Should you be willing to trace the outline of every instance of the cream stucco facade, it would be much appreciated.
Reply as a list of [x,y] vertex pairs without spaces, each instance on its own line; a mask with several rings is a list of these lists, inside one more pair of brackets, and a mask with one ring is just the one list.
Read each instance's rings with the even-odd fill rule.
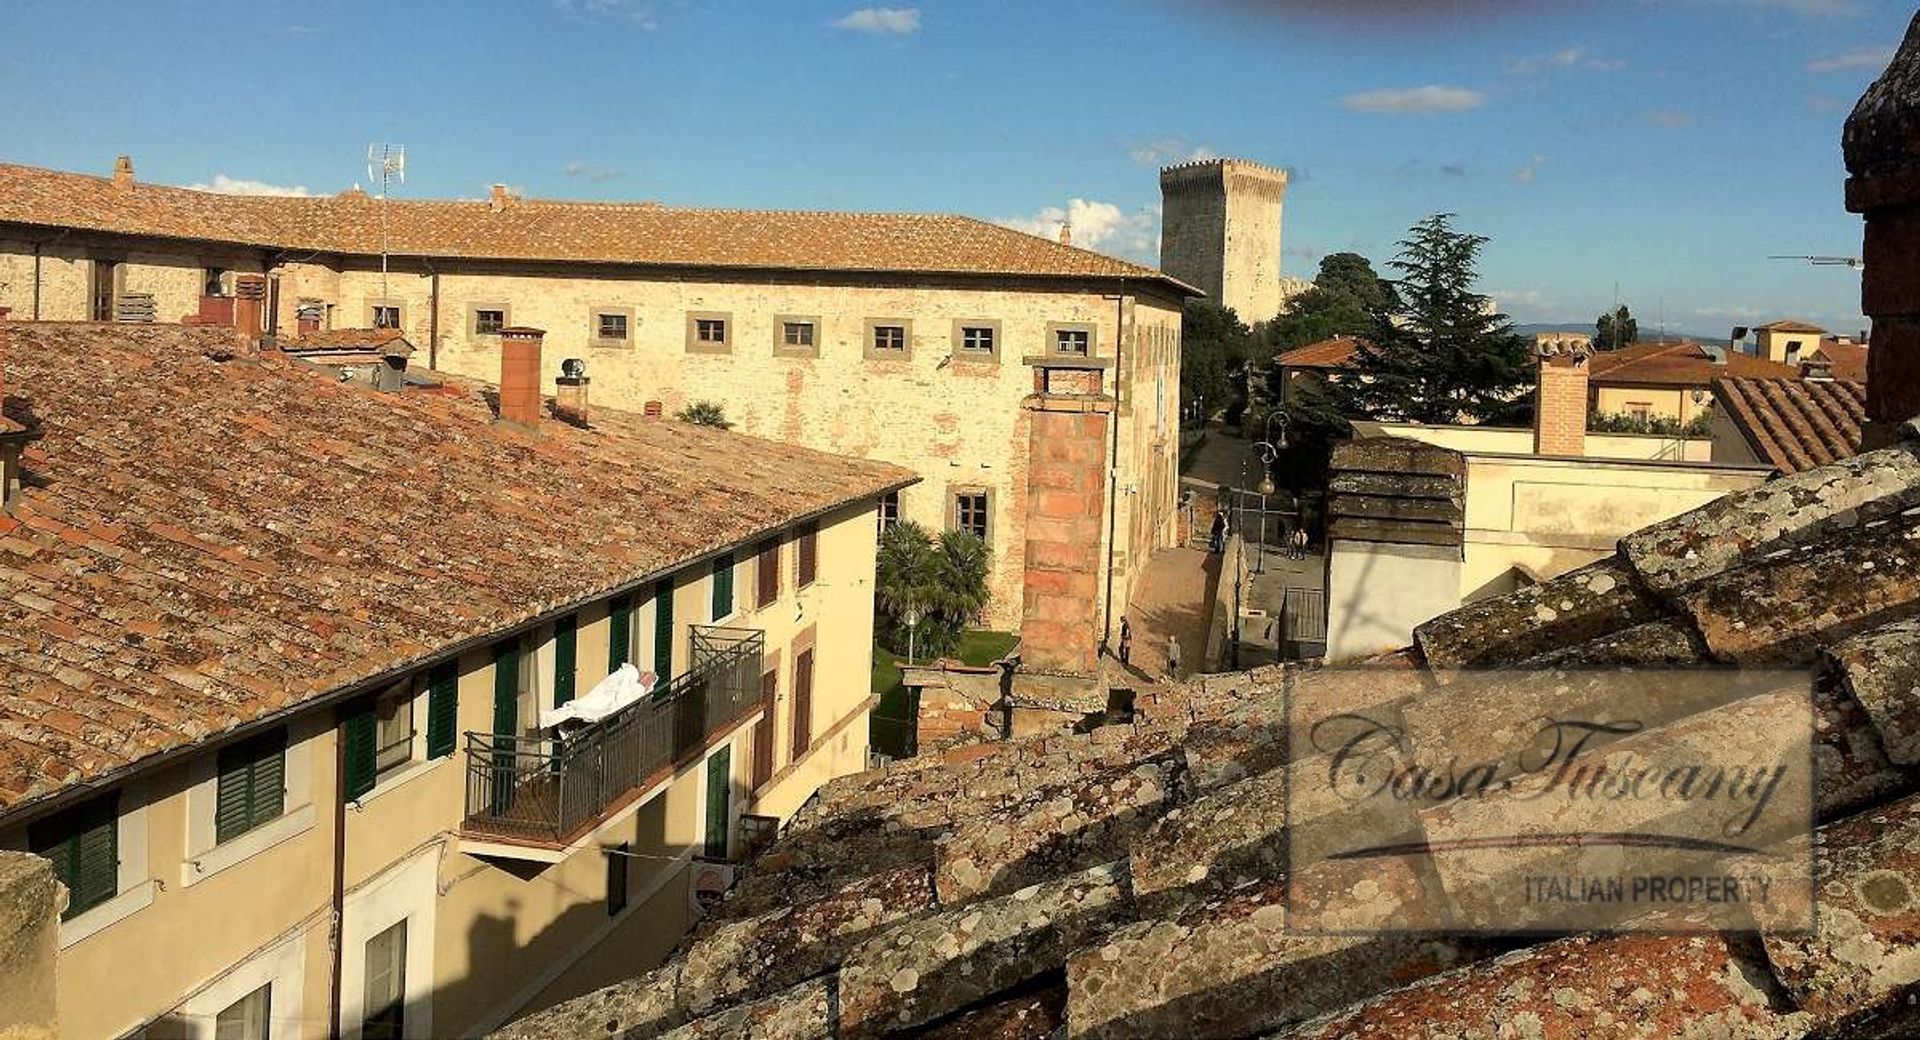
[[[756,583],[765,543],[738,547],[732,561],[732,608],[716,614],[714,562],[692,560],[671,574],[671,669],[679,675],[694,665],[691,629],[706,626],[761,633],[759,699],[733,719],[718,720],[666,770],[603,807],[583,828],[552,841],[507,842],[473,829],[476,767],[485,800],[486,762],[469,759],[467,735],[491,731],[497,706],[494,650],[484,645],[458,655],[455,750],[435,756],[428,744],[429,696],[419,676],[394,675],[413,720],[411,737],[364,794],[343,798],[342,722],[356,702],[298,708],[286,716],[281,813],[225,841],[216,840],[216,749],[208,748],[146,768],[116,787],[117,893],[60,924],[56,1004],[63,1037],[213,1038],[223,1017],[257,1010],[275,1038],[326,1037],[336,1000],[330,926],[338,852],[341,917],[337,1001],[342,1037],[360,1037],[380,985],[400,979],[407,1037],[471,1036],[532,1010],[633,974],[663,957],[694,919],[689,883],[699,855],[739,853],[741,814],[784,818],[827,780],[866,767],[876,510],[858,501],[779,535],[777,592],[763,597]],[[553,706],[562,652],[555,627],[573,621],[574,688],[583,695],[610,672],[613,601],[599,601],[505,639],[520,641],[532,663],[520,675],[525,711]],[[654,583],[633,600],[626,658],[648,666],[655,661],[659,602]],[[0,849],[27,849],[38,822],[0,818]],[[802,655],[811,665],[807,738],[795,740]],[[816,576],[800,586],[799,544],[817,537]]]

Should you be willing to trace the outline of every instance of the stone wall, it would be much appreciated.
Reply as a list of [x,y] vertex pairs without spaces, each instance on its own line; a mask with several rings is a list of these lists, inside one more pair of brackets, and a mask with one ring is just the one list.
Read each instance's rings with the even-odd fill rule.
[[1161,266],[1167,273],[1205,291],[1212,300],[1233,309],[1249,325],[1273,319],[1279,312],[1284,298],[1280,270],[1283,201],[1287,184],[1286,172],[1243,160],[1221,159],[1188,163],[1163,169],[1160,178],[1163,202]]
[[51,1040],[58,1035],[55,1007],[55,980],[59,915],[66,905],[66,892],[54,876],[51,863],[41,858],[23,853],[0,851],[0,1040]]

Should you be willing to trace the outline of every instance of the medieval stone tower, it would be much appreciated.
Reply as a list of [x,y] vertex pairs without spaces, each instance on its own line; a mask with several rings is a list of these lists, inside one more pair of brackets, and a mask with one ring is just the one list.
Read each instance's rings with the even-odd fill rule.
[[1242,159],[1210,159],[1163,168],[1159,176],[1164,207],[1160,267],[1166,273],[1205,291],[1211,300],[1232,308],[1242,321],[1252,324],[1274,318],[1282,307],[1282,287],[1280,273],[1282,205],[1288,182],[1287,172]]

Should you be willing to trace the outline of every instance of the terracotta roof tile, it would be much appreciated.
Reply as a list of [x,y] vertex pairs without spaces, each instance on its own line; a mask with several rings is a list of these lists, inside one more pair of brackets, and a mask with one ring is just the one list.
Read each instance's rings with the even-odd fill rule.
[[[387,200],[390,252],[400,256],[572,261],[683,267],[1119,278],[1156,282],[1183,294],[1200,294],[1156,270],[967,217],[943,215],[692,209],[645,203],[554,202],[515,198],[506,202]],[[376,256],[382,252],[381,203],[362,194],[318,197],[233,196],[150,184],[117,187],[106,178],[0,163],[0,222],[233,243],[301,251]]]
[[26,486],[0,540],[0,805],[2,809],[422,661],[824,510],[914,480],[907,471],[691,425],[601,410],[587,431],[552,421],[536,437],[496,425],[480,385],[450,380],[438,389],[385,394],[340,382],[302,363],[237,347],[229,330],[159,325],[13,324],[6,359],[7,412],[40,432],[25,453]]
[[[1716,348],[1713,353],[1697,342],[1683,341],[1675,343],[1643,342],[1629,344],[1616,350],[1595,352],[1589,363],[1589,381],[1595,385],[1644,385],[1706,388],[1718,377],[1798,378],[1798,371],[1794,367],[1744,353]],[[1714,361],[1715,351],[1723,357],[1723,361]]]
[[1356,352],[1366,342],[1363,338],[1348,336],[1336,336],[1284,352],[1275,356],[1274,361],[1277,365],[1294,368],[1342,368],[1348,365]]
[[1723,378],[1713,381],[1713,393],[1757,455],[1787,474],[1835,462],[1859,452],[1866,397],[1863,383],[1834,380]]
[[1823,341],[1817,352],[1829,362],[1829,372],[1833,379],[1862,383],[1867,381],[1868,345],[1862,343],[1829,340]]

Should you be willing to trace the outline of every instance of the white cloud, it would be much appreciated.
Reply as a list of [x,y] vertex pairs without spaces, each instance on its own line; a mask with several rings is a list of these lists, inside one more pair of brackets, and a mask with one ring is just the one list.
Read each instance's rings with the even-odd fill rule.
[[1409,89],[1380,89],[1347,95],[1341,99],[1342,106],[1352,111],[1394,114],[1420,114],[1464,111],[1480,107],[1488,98],[1479,91],[1458,87],[1428,85]]
[[1547,157],[1540,154],[1533,154],[1529,161],[1517,170],[1515,174],[1515,180],[1521,183],[1532,183],[1540,167],[1546,163]]
[[218,172],[209,183],[194,183],[186,186],[193,190],[233,195],[274,196],[292,196],[305,197],[311,194],[304,185],[283,186],[255,180],[237,179]]
[[1161,217],[1158,205],[1129,212],[1112,203],[1073,197],[1065,207],[1045,206],[1030,217],[996,218],[993,223],[1057,241],[1062,222],[1070,223],[1072,245],[1151,263],[1157,262]]
[[619,21],[631,23],[646,31],[654,31],[659,27],[649,6],[639,0],[551,0],[554,8],[563,15],[581,21]]
[[1844,52],[1809,61],[1805,66],[1808,71],[1819,73],[1829,73],[1854,70],[1866,70],[1877,72],[1885,68],[1894,56],[1896,48],[1889,46],[1862,46]]
[[1625,67],[1626,61],[1618,59],[1602,59],[1590,57],[1583,46],[1571,46],[1551,53],[1508,61],[1505,67],[1509,73],[1520,76],[1535,76],[1560,71],[1582,70],[1593,71],[1617,71]]
[[1221,154],[1206,144],[1195,145],[1182,138],[1158,138],[1129,147],[1129,155],[1135,163],[1148,166],[1159,166],[1218,158]]
[[918,8],[869,7],[856,10],[833,23],[838,28],[878,35],[909,35],[919,30],[921,17]]
[[567,176],[579,178],[598,183],[617,179],[625,175],[622,171],[579,160],[566,163],[562,170]]

